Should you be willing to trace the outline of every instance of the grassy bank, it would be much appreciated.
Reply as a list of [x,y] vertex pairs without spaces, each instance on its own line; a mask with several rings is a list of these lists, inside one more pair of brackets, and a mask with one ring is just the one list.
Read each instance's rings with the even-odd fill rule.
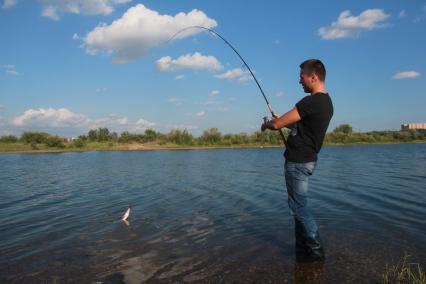
[[[145,144],[141,143],[131,143],[127,144],[117,143],[92,142],[80,147],[76,147],[71,143],[65,145],[65,147],[49,147],[44,144],[36,144],[31,145],[23,143],[0,143],[0,153],[39,153],[72,152],[101,151],[136,151],[169,150],[185,150],[208,149],[248,148],[284,148],[284,145],[278,145],[254,143],[233,145],[182,145],[171,143],[161,144],[149,143]],[[419,141],[405,142],[393,142],[371,143],[327,143],[323,146],[346,146],[361,145],[384,144],[401,144],[405,143],[409,144],[418,143],[426,143],[426,141],[420,140]]]
[[[21,152],[49,152],[82,151],[127,150],[149,150],[172,149],[196,149],[229,148],[270,147],[284,147],[279,132],[273,131],[231,134],[223,134],[216,128],[206,129],[200,137],[195,137],[186,130],[173,130],[166,134],[147,129],[143,134],[134,134],[127,132],[122,132],[119,136],[116,132],[111,132],[106,128],[101,128],[94,130],[90,130],[87,134],[72,139],[68,139],[43,132],[24,132],[19,138],[12,135],[0,136],[0,153]],[[349,145],[384,144],[411,143],[426,143],[426,131],[419,130],[395,131],[353,132],[350,125],[345,124],[339,126],[325,136],[324,145],[334,146]],[[285,130],[285,135],[288,136],[290,130]]]

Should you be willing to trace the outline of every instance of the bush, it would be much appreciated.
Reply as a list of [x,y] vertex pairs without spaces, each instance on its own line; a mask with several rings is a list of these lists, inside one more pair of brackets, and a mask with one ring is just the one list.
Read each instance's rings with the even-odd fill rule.
[[63,142],[62,138],[61,138],[57,136],[49,136],[47,140],[46,145],[49,147],[64,148],[65,146]]
[[73,146],[78,148],[82,148],[83,147],[86,145],[86,140],[83,139],[79,137],[79,138],[74,140],[73,142]]
[[193,143],[193,138],[192,134],[187,131],[186,129],[182,131],[183,130],[175,130],[177,129],[173,130],[167,135],[167,140],[170,142],[180,145],[192,145]]
[[14,143],[18,142],[18,138],[16,136],[10,135],[6,135],[8,136],[4,136],[0,137],[0,142],[5,143]]

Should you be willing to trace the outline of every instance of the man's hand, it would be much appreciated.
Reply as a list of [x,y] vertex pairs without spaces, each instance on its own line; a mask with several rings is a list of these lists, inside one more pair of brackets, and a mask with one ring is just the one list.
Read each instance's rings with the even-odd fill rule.
[[264,117],[263,119],[264,121],[262,125],[261,126],[261,131],[263,132],[268,128],[266,124],[270,122],[269,121],[267,117]]

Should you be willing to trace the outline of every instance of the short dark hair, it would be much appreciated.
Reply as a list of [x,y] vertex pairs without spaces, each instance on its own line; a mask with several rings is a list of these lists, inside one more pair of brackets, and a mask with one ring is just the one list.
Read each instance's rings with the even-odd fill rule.
[[321,81],[325,81],[326,74],[326,70],[324,65],[320,60],[316,59],[309,59],[300,64],[300,68],[304,71],[309,75],[312,75],[310,74],[315,73]]

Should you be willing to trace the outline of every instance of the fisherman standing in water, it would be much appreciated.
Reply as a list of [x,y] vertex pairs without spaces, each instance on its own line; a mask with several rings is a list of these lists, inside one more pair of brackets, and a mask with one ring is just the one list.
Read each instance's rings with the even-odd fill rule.
[[319,234],[317,225],[308,207],[308,188],[309,178],[313,173],[316,165],[317,155],[320,150],[330,121],[333,115],[333,105],[325,86],[325,81],[326,71],[322,61],[315,59],[311,59],[303,62],[300,66],[300,81],[305,93],[311,93],[298,102],[293,109],[279,117],[275,116],[270,120],[263,123],[261,127],[263,132],[265,129],[276,130],[286,127],[291,129],[287,143],[287,147],[284,154],[285,158],[285,178],[288,195],[288,203],[295,221],[296,255],[304,259],[313,260],[321,260],[325,257],[323,248]]

